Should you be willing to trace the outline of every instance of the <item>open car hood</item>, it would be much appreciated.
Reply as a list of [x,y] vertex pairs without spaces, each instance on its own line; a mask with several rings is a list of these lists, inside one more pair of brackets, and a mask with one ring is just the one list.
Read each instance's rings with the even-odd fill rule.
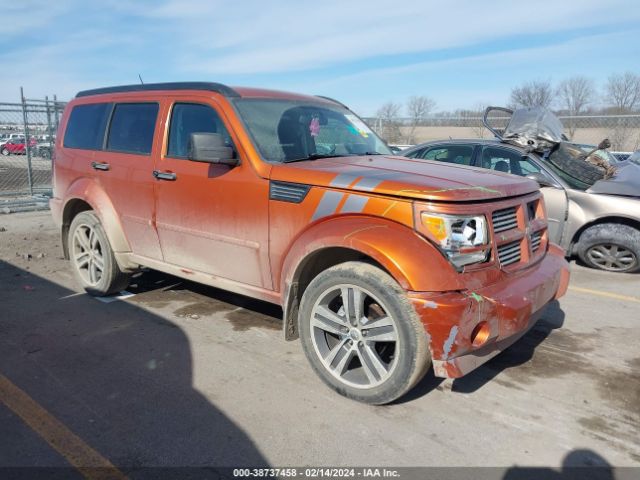
[[625,196],[640,197],[640,165],[629,161],[625,161],[615,164],[616,172],[612,178],[595,182],[593,186],[586,191],[589,193],[593,193]]

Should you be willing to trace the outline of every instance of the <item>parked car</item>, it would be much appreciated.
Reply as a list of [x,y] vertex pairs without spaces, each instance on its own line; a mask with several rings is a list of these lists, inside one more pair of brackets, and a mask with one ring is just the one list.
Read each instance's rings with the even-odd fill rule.
[[50,141],[41,142],[34,145],[33,151],[35,156],[40,157],[46,159],[50,159],[51,155],[52,147]]
[[1,141],[5,142],[10,141],[24,140],[25,136],[24,133],[18,132],[19,133],[14,132],[14,133],[3,134]]
[[536,181],[442,164],[427,164],[393,156],[383,141],[352,111],[332,99],[297,94],[196,82],[115,87],[81,92],[65,108],[56,145],[51,213],[61,231],[63,248],[78,281],[91,295],[108,295],[126,288],[131,274],[144,266],[283,306],[285,339],[300,339],[311,366],[325,383],[344,396],[371,404],[387,403],[406,393],[432,365],[436,376],[454,378],[463,376],[514,342],[533,326],[547,304],[565,293],[570,273],[562,250],[548,241],[548,224]]
[[[434,141],[422,144],[402,153],[404,157],[451,163],[533,178],[540,183],[544,197],[549,225],[549,239],[564,248],[569,257],[576,255],[585,263],[594,268],[616,272],[635,272],[640,270],[640,189],[634,186],[629,189],[612,189],[600,194],[592,181],[590,185],[576,178],[547,159],[529,149],[495,140],[452,140]],[[634,165],[640,174],[640,168]]]
[[[24,137],[14,137],[13,139],[8,141],[0,146],[0,154],[5,156],[12,155],[22,155],[26,154],[26,142]],[[35,147],[36,143],[35,139],[31,138],[29,142],[30,147]]]

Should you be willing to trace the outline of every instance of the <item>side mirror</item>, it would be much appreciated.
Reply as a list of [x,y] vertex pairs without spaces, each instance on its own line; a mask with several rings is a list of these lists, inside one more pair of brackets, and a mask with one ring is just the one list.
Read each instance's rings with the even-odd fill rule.
[[232,148],[225,145],[222,135],[215,133],[192,133],[190,136],[188,155],[189,160],[215,164],[222,164],[234,166],[238,164],[238,160],[234,157],[234,153]]
[[556,185],[549,180],[545,175],[539,172],[535,172],[530,174],[525,177],[527,178],[536,181],[540,186],[541,187],[556,187]]

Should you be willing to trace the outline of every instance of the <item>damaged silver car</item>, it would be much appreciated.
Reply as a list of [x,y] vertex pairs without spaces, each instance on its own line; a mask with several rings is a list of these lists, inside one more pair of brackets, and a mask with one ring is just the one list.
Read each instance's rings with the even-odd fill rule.
[[[402,152],[402,156],[419,159],[438,161],[491,170],[528,177],[538,182],[544,195],[549,223],[549,240],[563,247],[568,257],[577,256],[590,267],[615,272],[640,272],[640,165],[629,161],[609,163],[601,151],[611,146],[606,139],[588,152],[581,146],[570,143],[563,133],[562,123],[553,113],[542,109],[522,109],[514,111],[490,106],[484,114],[484,125],[496,136],[496,140],[448,140],[427,142]],[[507,120],[506,127],[500,129],[491,124],[490,114],[497,110]]]

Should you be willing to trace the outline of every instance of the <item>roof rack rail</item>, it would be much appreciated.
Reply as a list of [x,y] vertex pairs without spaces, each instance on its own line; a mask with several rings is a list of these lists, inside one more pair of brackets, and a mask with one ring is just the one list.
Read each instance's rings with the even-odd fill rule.
[[199,90],[216,92],[227,97],[239,97],[240,95],[233,89],[223,84],[211,82],[169,82],[165,83],[136,84],[99,88],[77,92],[76,98],[94,95],[116,93],[146,91],[169,90]]

